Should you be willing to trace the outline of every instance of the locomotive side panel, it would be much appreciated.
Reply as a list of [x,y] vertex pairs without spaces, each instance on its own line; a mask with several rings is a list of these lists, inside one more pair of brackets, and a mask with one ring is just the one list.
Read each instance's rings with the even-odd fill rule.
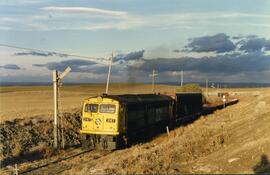
[[166,101],[162,100],[164,101],[159,101],[144,103],[140,103],[127,106],[127,112],[128,110],[126,117],[128,121],[127,127],[128,129],[129,134],[132,132],[139,132],[142,130],[147,130],[151,129],[150,127],[157,125],[167,125],[170,121],[172,118],[172,102],[170,101]]
[[142,128],[145,128],[147,123],[146,122],[145,109],[145,105],[143,104],[133,104],[131,105],[127,105],[127,110],[126,117],[128,121],[127,124],[128,132],[133,132]]

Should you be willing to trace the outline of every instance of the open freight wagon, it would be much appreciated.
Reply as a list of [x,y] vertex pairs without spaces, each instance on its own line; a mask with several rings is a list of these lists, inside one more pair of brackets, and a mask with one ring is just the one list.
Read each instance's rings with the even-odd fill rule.
[[202,112],[203,108],[202,109],[203,105],[202,93],[193,92],[195,93],[187,92],[184,92],[180,93],[176,93],[175,96],[176,105],[175,106],[175,111],[176,119],[177,121],[193,119],[195,117],[196,117]]

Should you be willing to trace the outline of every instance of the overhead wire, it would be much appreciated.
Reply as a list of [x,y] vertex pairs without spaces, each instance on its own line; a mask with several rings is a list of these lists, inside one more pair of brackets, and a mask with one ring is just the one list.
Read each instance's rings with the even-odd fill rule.
[[26,50],[30,51],[43,52],[49,53],[60,56],[61,57],[75,57],[88,59],[104,61],[106,60],[107,62],[108,60],[100,58],[94,57],[86,56],[75,54],[65,53],[56,51],[52,51],[44,49],[40,49],[25,47],[17,46],[8,44],[4,44],[0,43],[0,46],[5,47],[13,48],[18,49]]

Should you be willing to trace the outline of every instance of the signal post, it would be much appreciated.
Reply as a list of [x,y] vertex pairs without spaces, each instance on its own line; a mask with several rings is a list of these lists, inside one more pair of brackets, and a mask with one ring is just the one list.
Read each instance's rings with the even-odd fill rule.
[[61,81],[71,70],[71,68],[69,67],[67,67],[62,74],[59,75],[58,71],[56,70],[53,71],[53,93],[54,99],[53,97],[54,105],[54,122],[53,130],[54,142],[54,146],[53,144],[54,149],[58,149],[58,106],[59,108],[58,101],[58,88]]

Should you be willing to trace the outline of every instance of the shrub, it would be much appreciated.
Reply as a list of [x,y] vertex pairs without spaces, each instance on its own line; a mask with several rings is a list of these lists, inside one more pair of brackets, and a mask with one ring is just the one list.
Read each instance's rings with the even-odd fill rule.
[[176,92],[202,92],[202,91],[199,85],[197,84],[188,84],[184,85],[176,89]]

